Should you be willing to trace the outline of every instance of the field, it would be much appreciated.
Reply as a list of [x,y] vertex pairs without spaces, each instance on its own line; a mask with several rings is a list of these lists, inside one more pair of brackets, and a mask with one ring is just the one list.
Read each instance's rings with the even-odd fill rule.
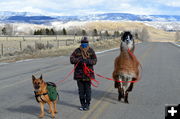
[[143,28],[147,29],[149,36],[148,41],[159,42],[173,42],[175,39],[175,32],[167,32],[160,29],[155,29],[157,28],[147,25],[143,24],[145,23],[139,22],[121,22],[105,21],[101,22],[97,21],[98,22],[90,22],[86,24],[85,28],[89,30],[95,29],[95,28],[100,31],[106,30],[110,31],[114,31],[116,30],[121,31],[125,31],[125,30],[139,33],[141,32]]
[[[70,54],[73,50],[79,46],[79,41],[81,40],[82,36],[67,35],[67,36],[60,35],[50,36],[35,36],[31,35],[33,36],[0,36],[0,62],[7,61],[14,61],[23,59],[34,58],[44,57],[55,56],[66,55]],[[160,29],[157,29],[151,26],[145,25],[144,23],[138,22],[124,22],[104,21],[91,21],[93,22],[88,22],[81,26],[81,29],[85,29],[88,32],[92,32],[95,28],[99,33],[99,31],[103,32],[108,31],[109,35],[113,35],[114,31],[119,31],[120,33],[124,31],[130,31],[134,34],[138,34],[138,38],[135,38],[136,40],[152,42],[174,42],[176,38],[175,37],[175,32],[167,32]],[[118,47],[120,42],[120,38],[110,37],[105,37],[99,36],[95,37],[91,36],[87,36],[90,41],[90,43],[91,47],[95,48],[96,51],[113,48]],[[146,29],[146,32],[143,32],[143,29]],[[142,37],[145,40],[141,40]]]
[[[44,57],[55,56],[66,55],[72,52],[75,48],[79,47],[80,39],[81,41],[82,36],[50,36],[52,37],[46,36],[22,36],[14,37],[16,36],[12,37],[0,37],[0,41],[1,47],[0,45],[1,55],[0,62],[4,62],[5,61],[10,62],[19,60],[23,59],[34,58]],[[109,37],[95,37],[89,36],[88,38],[90,42],[91,47],[95,48],[98,52],[98,50],[111,48],[119,46],[119,42],[120,40],[115,38]]]
[[81,39],[81,37],[77,36],[76,37],[72,36],[16,36],[18,37],[12,36],[13,37],[6,36],[8,37],[0,37],[1,51],[1,55],[6,55],[8,53],[12,53],[16,51],[22,51],[29,46],[33,48],[35,48],[36,44],[40,43],[46,45],[51,45],[51,47],[55,47],[57,48],[62,46],[66,46],[72,44],[73,44]]

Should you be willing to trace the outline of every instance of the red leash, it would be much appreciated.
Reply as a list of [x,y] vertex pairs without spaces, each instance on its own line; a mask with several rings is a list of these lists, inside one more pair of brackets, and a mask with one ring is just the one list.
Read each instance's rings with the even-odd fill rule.
[[[96,73],[91,69],[87,67],[87,66],[84,62],[84,69],[83,67],[84,72],[91,80],[96,82],[97,84],[98,85],[99,85],[99,81],[95,80],[96,79],[91,79],[89,73],[92,72],[99,77],[109,80],[118,82],[122,82],[126,83],[131,82],[129,83],[134,83],[138,82],[141,78],[141,75],[137,80],[133,81],[119,81],[106,77]],[[128,49],[128,52],[131,56],[133,58],[137,61],[141,68],[142,71],[142,66],[137,59],[133,53]],[[98,86],[93,86],[96,87]]]
[[[142,66],[135,56],[130,50],[129,48],[128,51],[128,52],[131,56],[133,58],[137,61],[140,66],[141,69],[141,73],[142,74]],[[140,77],[137,79],[137,81],[141,79],[142,75],[141,74]]]
[[[99,77],[102,78],[113,81],[120,82],[129,83],[127,82],[135,83],[141,79],[141,78],[140,76],[137,80],[133,81],[119,81],[106,77],[96,73],[91,69],[87,67],[86,63],[83,63],[84,67],[83,65],[83,70],[86,76],[88,76],[90,78],[92,86],[97,87],[99,87],[97,86],[101,83],[95,79],[90,77],[90,72],[92,72]],[[64,79],[57,82],[56,84],[63,82],[68,79],[68,78],[75,70],[79,63],[79,62],[75,65],[74,69],[70,72],[69,72],[67,76],[66,75]],[[140,66],[142,71],[142,66],[141,65],[137,59],[132,52],[128,49],[128,53],[132,56],[132,58],[136,59],[136,60]],[[96,85],[92,82],[94,81],[97,85]]]
[[[56,85],[58,85],[58,84],[63,82],[68,79],[69,76],[74,72],[77,67],[79,63],[79,61],[75,66],[72,71],[67,74],[68,75],[64,77],[64,79],[57,82]],[[92,86],[97,87],[98,87],[99,83],[100,82],[93,78],[90,78]],[[90,77],[90,73],[89,75],[90,69],[85,65],[87,67],[83,67],[83,70],[85,74],[89,77]],[[97,84],[96,86],[92,81],[96,82]],[[84,62],[84,64],[85,64],[85,63]]]
[[[125,82],[123,83],[133,82],[134,83],[138,81],[139,80],[131,81],[119,81],[106,77],[96,73],[91,69],[87,67],[87,66],[84,62],[84,67],[86,68],[83,68],[89,72],[92,72],[99,77],[109,80],[119,82]],[[96,80],[96,83],[97,81],[99,85],[99,81]],[[94,78],[93,80],[95,80]],[[85,70],[85,72],[86,72],[86,71]],[[88,77],[88,74],[87,75]],[[91,78],[91,80],[92,80],[92,79]]]
[[[88,68],[86,64],[84,63],[83,62],[84,67],[83,65],[83,70],[86,76],[88,76],[90,78],[92,86],[97,87],[98,87],[99,83],[100,82],[95,79],[90,77],[90,72],[94,72],[92,69]],[[98,85],[96,85],[91,81],[93,81]]]
[[56,84],[61,83],[68,79],[68,78],[75,70],[79,63],[79,61],[75,66],[73,70],[72,71],[68,73],[68,75],[64,77],[64,79],[57,82]]

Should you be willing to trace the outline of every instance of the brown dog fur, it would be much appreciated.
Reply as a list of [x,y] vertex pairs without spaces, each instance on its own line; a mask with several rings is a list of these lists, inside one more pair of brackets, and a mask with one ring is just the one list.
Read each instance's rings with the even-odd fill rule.
[[[48,92],[47,88],[47,84],[43,81],[42,75],[41,74],[40,78],[36,78],[33,74],[32,76],[32,81],[35,91],[37,95],[41,95],[42,96],[37,97],[37,99],[39,102],[41,111],[39,115],[40,118],[43,118],[45,113],[44,112],[44,104],[47,103],[48,103],[49,107],[49,111],[47,112],[51,113],[53,119],[55,117],[55,113],[57,113],[56,105],[57,103],[57,98],[55,101],[51,101],[47,93],[47,95],[42,95],[44,94]],[[54,105],[54,109],[53,107]]]

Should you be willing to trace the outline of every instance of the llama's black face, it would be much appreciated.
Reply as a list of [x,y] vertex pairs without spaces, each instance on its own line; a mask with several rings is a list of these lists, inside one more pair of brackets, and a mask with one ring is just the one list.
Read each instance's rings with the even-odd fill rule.
[[124,32],[124,33],[121,39],[122,40],[122,44],[124,48],[125,47],[131,50],[132,48],[133,50],[134,44],[134,40],[132,34],[129,32]]

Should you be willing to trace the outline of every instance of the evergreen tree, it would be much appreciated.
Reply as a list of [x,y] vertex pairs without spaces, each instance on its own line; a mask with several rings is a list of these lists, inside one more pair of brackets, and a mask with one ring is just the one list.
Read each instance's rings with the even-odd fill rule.
[[84,36],[88,35],[87,34],[85,30],[82,30],[82,35]]
[[35,35],[37,35],[37,31],[35,29],[34,34]]
[[105,32],[105,36],[109,36],[109,34],[107,30]]
[[52,28],[51,27],[50,34],[51,35],[55,35],[54,29]]
[[45,35],[50,35],[50,32],[48,28],[46,28],[45,31]]
[[37,31],[37,35],[42,35],[42,29],[41,29]]
[[5,35],[7,34],[5,26],[2,30],[2,34]]
[[64,27],[63,30],[63,35],[67,35],[66,29]]
[[93,36],[98,36],[98,34],[97,29],[94,29],[93,32]]

